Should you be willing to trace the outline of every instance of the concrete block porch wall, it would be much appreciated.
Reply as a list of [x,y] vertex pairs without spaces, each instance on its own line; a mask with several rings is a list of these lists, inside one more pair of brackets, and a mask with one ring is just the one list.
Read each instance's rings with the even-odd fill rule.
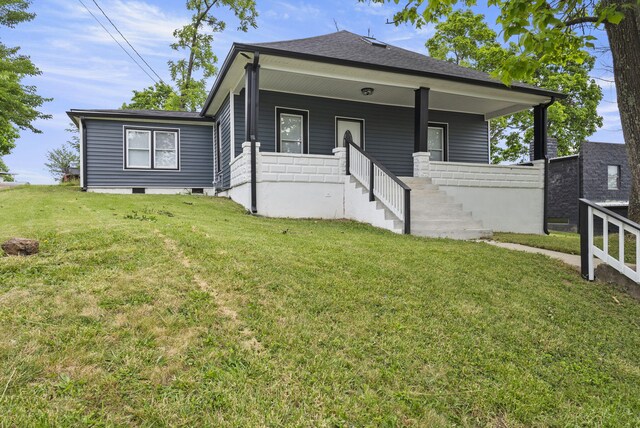
[[[457,237],[468,238],[486,236],[486,230],[526,233],[543,233],[544,164],[539,162],[531,166],[507,166],[429,161],[429,153],[415,153],[414,158],[414,178],[406,181],[417,189],[412,196],[412,205],[429,207],[429,200],[418,201],[413,199],[432,197],[441,199],[445,193],[450,202],[447,206],[456,211],[450,217],[469,217],[477,234],[458,234]],[[351,219],[364,222],[402,234],[402,220],[395,216],[378,201],[370,202],[367,194],[355,179],[345,174],[346,149],[336,148],[333,155],[305,155],[261,152],[257,143],[257,206],[259,215],[270,217],[339,219]],[[221,194],[250,209],[250,143],[243,143],[243,152],[231,162],[231,189]],[[419,193],[418,188],[430,188],[429,192]],[[415,177],[425,182],[416,182]],[[445,233],[437,236],[450,236]]]

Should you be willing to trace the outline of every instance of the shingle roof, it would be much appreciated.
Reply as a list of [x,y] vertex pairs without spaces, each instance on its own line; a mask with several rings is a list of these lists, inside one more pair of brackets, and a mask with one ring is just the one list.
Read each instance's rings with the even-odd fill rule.
[[[489,74],[457,65],[453,63],[432,58],[422,54],[387,44],[343,30],[325,35],[307,38],[267,43],[243,44],[243,47],[254,47],[277,51],[294,53],[347,61],[351,61],[378,66],[383,66],[406,70],[412,72],[422,72],[426,74],[440,75],[444,78],[456,78],[494,84],[502,84],[499,80],[492,78]],[[537,87],[519,82],[512,82],[511,87],[539,90],[553,95],[554,91],[547,91]]]

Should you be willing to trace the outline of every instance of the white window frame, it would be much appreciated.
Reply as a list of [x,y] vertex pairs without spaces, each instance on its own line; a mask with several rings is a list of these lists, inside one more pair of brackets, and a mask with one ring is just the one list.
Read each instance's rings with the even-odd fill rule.
[[[619,190],[620,190],[621,184],[621,166],[619,165],[607,165],[607,189],[612,191]],[[609,172],[610,168],[616,168],[616,182],[615,187],[611,187],[610,184],[609,180],[610,176]]]
[[[181,170],[181,163],[180,159],[181,155],[180,143],[181,137],[179,128],[150,127],[140,126],[123,125],[123,146],[124,150],[123,157],[123,170],[165,171],[168,172],[175,172]],[[155,136],[156,132],[175,133],[176,137],[176,163],[175,167],[169,168],[164,168],[156,167],[155,163]],[[129,165],[129,149],[128,132],[130,131],[138,131],[147,132],[150,136],[150,146],[148,167],[132,166]]]
[[[153,153],[154,169],[174,170],[178,169],[178,131],[157,130],[153,130]],[[175,138],[174,139],[174,150],[158,149],[156,145],[157,138],[156,137],[158,133],[169,134],[173,134]],[[158,151],[171,152],[175,152],[175,164],[171,167],[158,167],[157,162],[157,157],[156,155]]]
[[[279,143],[280,151],[283,153],[300,154],[304,154],[304,116],[300,114],[284,113],[280,113],[280,118],[284,117],[295,118],[300,120],[300,139],[296,140],[286,139],[282,137],[282,128],[279,122],[280,130],[280,136]],[[296,153],[286,152],[283,151],[283,143],[299,143],[301,151]]]
[[[429,121],[427,128],[435,128],[442,129],[444,133],[443,137],[442,156],[442,162],[449,162],[449,124],[445,122],[437,122]],[[427,137],[427,151],[430,152],[428,145],[428,134]]]
[[[125,128],[125,145],[126,149],[125,156],[126,161],[125,164],[126,169],[151,169],[151,161],[152,157],[151,153],[153,149],[152,138],[152,134],[151,130],[143,129],[129,128]],[[147,143],[148,147],[146,150],[142,149],[132,148],[129,147],[129,132],[143,132],[147,134]],[[148,151],[148,160],[146,166],[134,165],[130,165],[130,158],[129,154],[131,150],[138,151]]]

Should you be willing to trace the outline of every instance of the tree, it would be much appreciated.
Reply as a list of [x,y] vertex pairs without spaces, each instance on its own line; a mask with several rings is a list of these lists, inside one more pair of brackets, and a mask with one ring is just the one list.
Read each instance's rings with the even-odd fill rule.
[[176,39],[175,43],[171,44],[171,48],[176,51],[186,51],[186,57],[175,61],[169,61],[168,64],[173,86],[160,82],[141,91],[135,91],[132,103],[124,104],[122,108],[135,108],[197,111],[203,104],[207,95],[207,80],[216,74],[217,58],[212,49],[215,34],[223,31],[226,27],[226,23],[213,15],[214,7],[227,6],[239,20],[239,30],[246,32],[249,27],[257,28],[256,20],[257,14],[255,7],[255,0],[187,0],[186,5],[187,9],[192,12],[191,22],[183,27],[175,30],[173,34]]
[[[602,119],[597,113],[597,107],[602,97],[602,90],[589,75],[595,63],[595,58],[588,54],[582,63],[568,62],[562,66],[540,62],[539,67],[526,81],[527,83],[567,93],[569,98],[559,100],[548,109],[549,127],[549,135],[558,139],[558,153],[562,156],[574,153],[579,149],[581,143],[602,125]],[[497,34],[485,23],[483,15],[476,15],[471,10],[463,11],[454,11],[445,21],[436,24],[436,33],[426,43],[430,56],[489,73],[499,70],[501,64],[510,56],[517,54],[517,47],[513,42],[504,47],[497,40]],[[529,153],[529,142],[533,140],[532,116],[530,112],[525,111],[491,121],[491,144],[492,162],[525,160]]]
[[[40,71],[31,61],[28,56],[22,55],[19,47],[8,47],[0,41],[0,156],[8,154],[13,148],[21,130],[29,130],[35,133],[42,132],[32,124],[39,119],[48,119],[52,116],[39,112],[38,108],[51,99],[39,97],[35,86],[22,84],[22,80],[26,77],[41,75]],[[35,14],[27,12],[31,0],[0,0],[0,26],[13,28],[20,23],[30,21],[35,18]]]
[[[595,48],[595,37],[590,30],[602,30],[606,33],[613,61],[614,78],[616,86],[618,105],[632,178],[632,188],[629,203],[629,218],[640,223],[640,119],[640,72],[640,2],[636,0],[555,0],[551,1],[509,0],[488,0],[488,6],[498,8],[497,25],[501,28],[504,41],[513,41],[517,48],[517,53],[505,59],[495,74],[508,84],[514,80],[527,80],[539,69],[541,63],[562,65],[569,61],[579,64],[584,61],[587,50]],[[419,28],[452,14],[456,5],[461,4],[468,6],[475,6],[475,0],[407,0],[404,7],[393,18],[396,25],[408,22]],[[398,2],[400,0],[370,0],[375,3]]]
[[179,100],[180,97],[176,94],[172,86],[164,82],[159,82],[140,91],[134,90],[131,102],[122,104],[122,109],[134,109],[143,110],[147,109],[156,110],[181,110]]
[[[9,175],[0,175],[0,181],[9,182],[13,182],[14,180],[13,176]],[[9,172],[9,170],[7,166],[3,161],[4,160],[0,159],[0,172]]]
[[73,124],[65,130],[72,134],[69,140],[64,143],[61,147],[48,151],[47,156],[48,162],[45,163],[45,167],[47,168],[54,178],[61,181],[65,175],[69,174],[71,168],[78,167],[80,159],[79,153],[80,141],[78,134],[78,130]]

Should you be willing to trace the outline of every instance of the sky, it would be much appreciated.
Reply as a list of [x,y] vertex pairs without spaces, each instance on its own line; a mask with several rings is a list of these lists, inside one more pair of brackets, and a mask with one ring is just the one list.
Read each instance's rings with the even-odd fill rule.
[[[18,181],[42,184],[54,182],[44,166],[47,152],[62,145],[71,136],[66,130],[70,122],[65,112],[70,109],[117,108],[131,99],[131,91],[149,86],[154,83],[121,49],[81,4],[79,0],[35,0],[30,9],[38,15],[32,22],[21,24],[14,29],[0,28],[0,41],[9,46],[21,46],[23,54],[28,54],[43,74],[25,80],[26,84],[36,85],[41,96],[54,99],[43,106],[42,111],[53,116],[51,120],[40,120],[35,123],[41,134],[23,131],[13,152],[3,159]],[[226,31],[216,35],[213,47],[220,66],[233,42],[264,42],[316,36],[336,31],[336,27],[364,35],[369,34],[384,42],[426,54],[424,43],[433,33],[433,25],[419,30],[407,25],[396,26],[387,24],[399,6],[361,3],[356,0],[257,0],[258,27],[245,33],[237,30],[238,20],[222,7],[216,14],[227,22]],[[180,59],[181,53],[170,49],[173,31],[189,21],[189,14],[181,0],[96,0],[140,54],[163,79],[169,81],[167,61]],[[604,96],[598,110],[604,121],[603,127],[591,137],[591,141],[623,142],[609,55],[600,54],[593,76],[602,87]],[[115,36],[119,37],[91,0],[81,0]],[[486,14],[490,26],[495,21],[495,12],[478,6],[474,11]],[[595,33],[603,42],[605,35]]]

